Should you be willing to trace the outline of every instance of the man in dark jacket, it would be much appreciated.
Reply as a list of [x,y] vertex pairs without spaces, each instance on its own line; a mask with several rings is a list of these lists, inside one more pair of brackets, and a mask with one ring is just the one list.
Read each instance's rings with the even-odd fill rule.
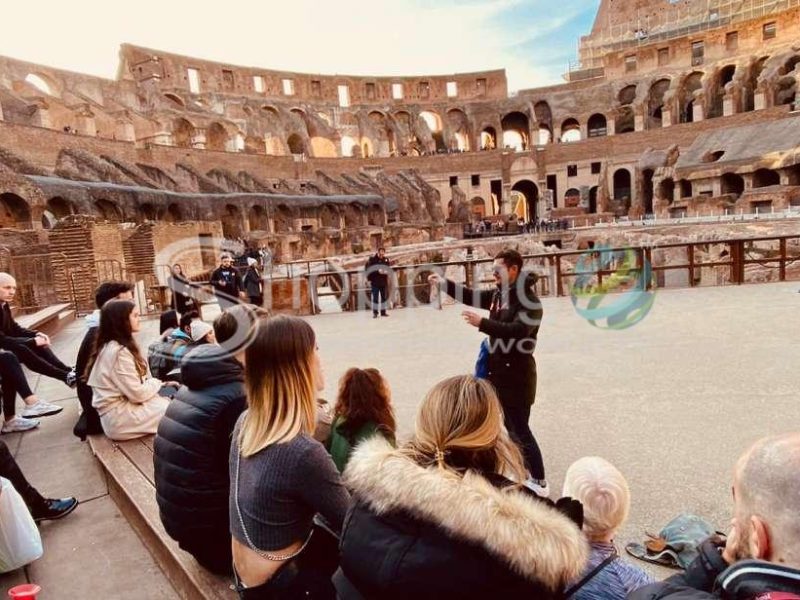
[[99,285],[95,292],[95,302],[97,309],[85,318],[88,328],[80,345],[76,361],[77,385],[77,393],[82,412],[73,430],[74,435],[85,442],[87,435],[103,433],[98,413],[92,405],[93,390],[86,382],[88,375],[85,371],[92,353],[99,328],[99,322],[100,310],[105,303],[111,300],[118,299],[133,300],[133,284],[122,281],[108,281]]
[[685,572],[658,583],[643,587],[629,595],[630,600],[655,600],[663,598],[684,600],[721,598],[735,600],[800,600],[800,527],[798,519],[800,510],[800,432],[761,439],[755,443],[739,460],[734,472],[733,484],[734,516],[730,533],[724,543],[718,543],[712,538],[701,545],[699,555]]
[[474,307],[490,311],[488,319],[470,311],[463,311],[462,315],[467,323],[489,336],[486,378],[494,385],[503,408],[506,428],[519,446],[531,476],[525,484],[538,494],[545,496],[549,494],[541,452],[529,426],[530,412],[535,399],[537,377],[535,360],[533,355],[543,311],[534,289],[536,274],[522,272],[523,260],[516,250],[505,250],[496,255],[493,265],[493,273],[496,285],[493,289],[474,290],[433,274],[428,280],[437,284],[444,283],[446,293],[457,300]]
[[246,405],[242,362],[217,344],[206,344],[189,351],[183,360],[181,371],[183,384],[170,404],[159,425],[154,447],[155,485],[161,519],[167,533],[178,542],[182,549],[192,554],[201,565],[218,574],[230,575],[232,562],[228,507],[230,482],[228,463],[232,433],[236,422]]
[[388,317],[387,310],[387,298],[388,280],[391,270],[389,261],[385,255],[385,249],[381,247],[376,254],[370,257],[366,264],[365,270],[367,274],[367,278],[371,286],[371,301],[373,313],[373,318],[377,318],[379,309],[381,317]]
[[237,270],[233,265],[233,260],[231,256],[227,255],[222,255],[220,266],[212,272],[210,280],[221,309],[223,310],[238,303],[239,296],[244,292],[241,278]]

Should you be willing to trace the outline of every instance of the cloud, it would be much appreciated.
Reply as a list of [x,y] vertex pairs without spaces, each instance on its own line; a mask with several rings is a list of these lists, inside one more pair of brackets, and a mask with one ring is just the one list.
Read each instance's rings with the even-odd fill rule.
[[312,73],[370,75],[445,74],[506,67],[511,89],[556,83],[575,54],[579,35],[587,32],[599,0],[560,0],[558,13],[552,12],[552,0],[338,0],[332,3],[315,0],[266,1],[252,0],[229,0],[208,11],[203,4],[184,0],[139,0],[121,5],[90,0],[41,0],[37,3],[12,3],[4,9],[4,23],[18,25],[5,28],[0,41],[0,54],[58,67],[113,78],[117,70],[119,44],[127,42],[230,64]]

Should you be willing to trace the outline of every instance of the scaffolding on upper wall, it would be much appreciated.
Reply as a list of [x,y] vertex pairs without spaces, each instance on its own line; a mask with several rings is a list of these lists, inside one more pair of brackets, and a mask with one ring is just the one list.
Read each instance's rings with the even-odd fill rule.
[[800,0],[707,0],[683,4],[676,4],[658,15],[632,18],[623,24],[611,25],[595,35],[582,37],[579,49],[579,60],[568,65],[570,72],[602,67],[602,59],[607,53],[683,37],[698,32],[716,29],[740,22],[747,21],[782,12],[791,8],[800,7]]

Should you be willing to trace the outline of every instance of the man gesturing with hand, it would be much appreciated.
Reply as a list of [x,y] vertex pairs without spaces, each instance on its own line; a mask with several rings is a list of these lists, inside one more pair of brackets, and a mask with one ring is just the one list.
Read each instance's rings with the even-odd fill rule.
[[446,293],[457,300],[474,307],[490,311],[488,317],[482,317],[474,311],[464,310],[461,315],[467,323],[489,336],[488,346],[487,379],[494,385],[503,408],[506,428],[521,450],[531,477],[524,484],[540,495],[545,496],[549,494],[541,452],[529,426],[530,411],[535,399],[536,387],[536,363],[533,355],[542,315],[542,307],[533,287],[537,279],[535,274],[522,272],[523,260],[516,250],[505,250],[496,255],[493,265],[494,289],[474,290],[434,274],[428,280],[442,286]]

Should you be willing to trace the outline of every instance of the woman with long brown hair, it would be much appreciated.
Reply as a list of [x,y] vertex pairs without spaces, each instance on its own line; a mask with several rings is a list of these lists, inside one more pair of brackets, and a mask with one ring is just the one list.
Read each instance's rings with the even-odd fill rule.
[[318,393],[325,385],[313,330],[304,320],[294,317],[278,316],[261,322],[245,356],[245,387],[249,406],[239,420],[234,431],[230,459],[230,515],[234,570],[239,596],[244,599],[276,598],[333,598],[333,589],[330,580],[338,559],[336,540],[313,523],[318,514],[334,532],[340,531],[349,502],[349,495],[341,483],[336,467],[322,444],[314,439]]
[[92,405],[97,409],[104,432],[111,439],[121,441],[156,433],[159,422],[167,409],[168,399],[158,394],[165,383],[151,376],[147,363],[141,353],[133,335],[140,330],[139,312],[134,303],[127,300],[112,300],[104,305],[100,312],[100,323],[94,350],[87,364],[87,382],[93,391]]
[[396,450],[377,436],[361,444],[354,452],[344,476],[356,502],[348,516],[341,540],[341,564],[334,578],[338,599],[347,600],[366,598],[397,599],[472,598],[560,598],[564,584],[580,574],[588,552],[586,541],[575,523],[521,485],[526,475],[523,458],[504,427],[501,407],[492,384],[470,375],[445,379],[430,390],[418,410],[414,437],[408,444]]
[[327,443],[329,451],[339,471],[343,472],[354,448],[363,441],[375,435],[381,435],[394,446],[396,434],[396,424],[391,402],[391,396],[388,384],[377,369],[371,368],[364,369],[351,368],[341,377],[330,437]]

